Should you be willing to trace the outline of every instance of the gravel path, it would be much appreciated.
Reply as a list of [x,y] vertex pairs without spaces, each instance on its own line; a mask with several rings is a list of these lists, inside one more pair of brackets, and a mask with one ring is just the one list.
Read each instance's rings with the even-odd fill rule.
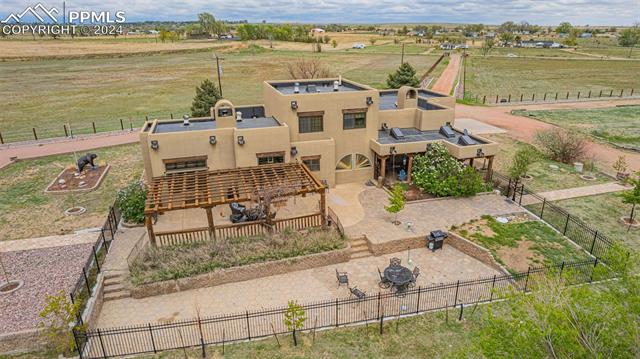
[[[15,292],[8,294],[0,294],[0,334],[36,328],[40,320],[39,313],[44,306],[46,294],[55,294],[62,289],[68,293],[81,275],[82,267],[91,252],[92,244],[81,244],[76,245],[7,252],[1,253],[2,259],[9,276],[10,280],[24,280],[24,286]],[[4,277],[0,281],[4,281]]]

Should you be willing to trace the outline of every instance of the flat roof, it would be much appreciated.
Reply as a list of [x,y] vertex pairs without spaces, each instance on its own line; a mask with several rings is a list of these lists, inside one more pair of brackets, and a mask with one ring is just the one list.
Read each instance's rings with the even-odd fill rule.
[[[190,132],[188,131],[210,130],[217,129],[216,122],[214,119],[209,118],[205,119],[190,120],[190,124],[186,127],[181,120],[162,122],[158,122],[153,133]],[[280,123],[273,117],[257,117],[253,118],[243,118],[241,122],[236,121],[235,127],[241,129],[275,127],[280,126]]]
[[[331,79],[329,80],[305,81],[275,82],[269,82],[270,85],[276,89],[282,94],[287,95],[295,94],[296,83],[298,84],[299,92],[298,94],[323,93],[360,91],[364,91],[368,89],[346,81],[342,81],[342,84],[338,86],[338,91],[334,91],[333,86],[334,81],[339,79]],[[315,92],[313,88],[313,87],[315,87]]]
[[[393,110],[397,109],[397,91],[382,91],[378,94],[380,95],[379,105],[379,110]],[[418,108],[425,110],[441,110],[445,108],[428,102],[428,98],[443,97],[445,96],[439,94],[435,94],[428,91],[428,95],[422,95],[423,93],[427,94],[427,92],[423,90],[419,90],[418,101]]]
[[[405,138],[403,139],[396,139],[390,135],[390,130],[378,130],[378,142],[381,144],[396,144],[416,142],[429,141],[444,140],[448,142],[458,144],[458,139],[465,134],[455,130],[453,130],[456,136],[451,138],[444,136],[437,130],[421,131],[415,128],[401,128]],[[471,137],[479,144],[485,144],[485,142],[475,137]]]

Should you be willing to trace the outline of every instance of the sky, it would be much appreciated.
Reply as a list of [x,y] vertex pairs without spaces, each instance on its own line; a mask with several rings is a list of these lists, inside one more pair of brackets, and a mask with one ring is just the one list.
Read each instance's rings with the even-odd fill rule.
[[[455,2],[442,0],[250,0],[114,0],[70,0],[66,2],[67,10],[98,11],[124,11],[128,22],[151,20],[191,21],[196,19],[198,13],[207,11],[214,14],[217,19],[277,22],[332,23],[472,23],[499,24],[506,21],[525,21],[540,25],[556,25],[565,20],[573,24],[598,26],[609,25],[628,26],[640,21],[640,0],[498,0],[490,1],[472,0]],[[22,12],[26,7],[36,5],[39,0],[0,0],[0,17],[4,20],[10,13]],[[55,7],[62,12],[62,0],[41,0],[47,8]]]

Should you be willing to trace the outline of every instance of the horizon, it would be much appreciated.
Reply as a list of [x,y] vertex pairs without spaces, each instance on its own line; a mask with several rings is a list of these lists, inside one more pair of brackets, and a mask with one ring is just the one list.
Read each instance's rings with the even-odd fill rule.
[[[157,1],[153,3],[117,0],[106,6],[96,0],[66,1],[66,10],[101,11],[125,11],[127,23],[156,22],[184,22],[197,21],[197,13],[210,12],[218,19],[226,21],[246,20],[250,23],[260,23],[264,21],[274,24],[287,23],[312,24],[396,25],[401,24],[449,24],[453,25],[479,23],[490,25],[499,25],[507,21],[519,23],[524,21],[541,26],[556,26],[560,23],[566,21],[581,27],[631,26],[640,21],[639,12],[630,7],[628,1],[614,0],[603,1],[583,0],[563,0],[553,3],[525,0],[493,2],[473,0],[452,4],[439,0],[427,0],[415,2],[409,6],[396,0],[384,0],[380,1],[362,0],[345,4],[335,0],[330,0],[321,2],[304,0],[292,4],[284,0],[273,0],[268,7],[254,0],[246,0],[232,3],[216,0],[209,2],[202,0],[190,0],[179,2]],[[12,13],[21,12],[27,7],[36,5],[39,1],[10,0],[0,3],[0,18],[4,19]],[[62,11],[62,1],[40,1],[46,7],[55,7]],[[427,9],[424,15],[419,14],[419,9]]]

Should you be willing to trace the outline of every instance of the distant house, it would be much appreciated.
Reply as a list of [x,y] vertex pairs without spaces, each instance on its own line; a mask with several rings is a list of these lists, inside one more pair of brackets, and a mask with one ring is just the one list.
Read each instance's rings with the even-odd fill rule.
[[464,44],[455,44],[446,42],[440,45],[440,49],[446,50],[463,49],[467,49],[468,47],[468,45]]
[[496,37],[496,33],[494,32],[488,32],[485,34],[485,38],[494,38]]
[[588,32],[583,32],[585,33],[580,34],[580,38],[592,38],[593,36],[593,34]]
[[528,40],[524,41],[520,41],[516,46],[518,47],[525,48],[561,48],[565,46],[561,44],[556,42],[550,41],[545,41]]
[[325,30],[320,28],[314,28],[310,30],[311,34],[324,34],[325,32]]

